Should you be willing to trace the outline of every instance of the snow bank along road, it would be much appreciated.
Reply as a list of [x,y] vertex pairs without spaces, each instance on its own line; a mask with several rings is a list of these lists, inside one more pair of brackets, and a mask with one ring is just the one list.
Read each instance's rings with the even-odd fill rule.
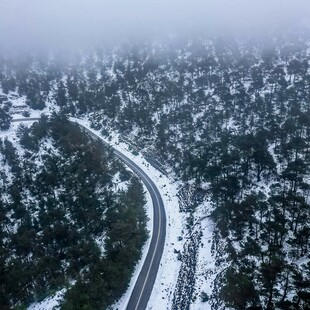
[[[140,167],[119,151],[113,148],[115,155],[119,158],[133,171],[139,176],[151,195],[153,206],[153,232],[148,252],[127,305],[127,310],[139,310],[146,309],[154,284],[157,274],[165,243],[166,227],[166,216],[163,201],[158,189],[154,183]],[[87,132],[96,139],[102,140],[105,144],[110,145],[87,128],[80,124],[79,125],[82,129]],[[16,119],[12,122],[34,121],[39,120],[35,118],[30,118],[26,119]]]

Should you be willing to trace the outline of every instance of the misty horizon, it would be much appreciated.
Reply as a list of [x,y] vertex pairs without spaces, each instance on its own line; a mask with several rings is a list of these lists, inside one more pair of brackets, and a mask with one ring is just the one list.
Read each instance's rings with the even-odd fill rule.
[[305,1],[283,1],[277,0],[270,3],[266,0],[255,3],[243,0],[230,1],[226,0],[215,1],[211,0],[206,1],[198,0],[190,1],[178,0],[161,1],[123,0],[114,1],[84,0],[51,1],[33,0],[26,1],[20,0],[0,0],[0,37],[2,49],[12,50],[34,50],[38,48],[85,47],[97,44],[104,44],[117,43],[123,40],[135,40],[161,38],[171,35],[186,36],[240,33],[245,34],[263,34],[272,29],[279,31],[289,29],[305,21],[310,11],[310,5]]

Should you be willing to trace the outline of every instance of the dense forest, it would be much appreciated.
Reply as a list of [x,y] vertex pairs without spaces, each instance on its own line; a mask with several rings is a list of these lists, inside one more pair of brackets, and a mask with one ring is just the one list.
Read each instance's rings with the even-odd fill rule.
[[[147,237],[144,193],[140,181],[125,169],[109,149],[98,141],[93,141],[80,130],[79,126],[70,122],[62,116],[54,115],[50,119],[43,117],[31,126],[20,125],[15,137],[0,140],[0,189],[1,193],[0,204],[0,243],[0,309],[23,309],[33,301],[41,299],[62,288],[67,288],[61,309],[100,309],[105,308],[119,298],[127,288],[134,266],[141,254],[141,248]],[[112,181],[116,174],[127,187],[118,191]]]
[[[218,269],[218,273],[214,282],[212,295],[203,297],[212,304],[213,309],[310,309],[310,170],[310,63],[309,35],[304,33],[294,33],[289,36],[272,38],[272,40],[219,38],[177,42],[173,40],[159,43],[125,44],[113,50],[98,49],[87,56],[64,59],[63,55],[47,58],[29,56],[14,61],[3,58],[0,62],[3,97],[0,117],[9,123],[10,95],[14,93],[25,98],[27,105],[34,109],[44,109],[46,104],[56,105],[64,115],[86,116],[91,122],[93,127],[108,135],[110,131],[117,131],[126,139],[134,142],[141,151],[145,150],[166,167],[172,168],[176,174],[185,184],[189,183],[204,193],[204,199],[211,199],[211,218],[215,225],[213,236],[213,253]],[[33,149],[38,148],[38,140],[30,139],[25,128],[20,142]],[[35,169],[32,161],[28,161],[28,169],[15,168],[16,176]],[[41,184],[58,181],[48,175],[39,175]],[[90,215],[98,212],[92,200]],[[4,142],[3,152],[12,147],[9,142]],[[70,266],[65,272],[76,275]],[[74,296],[74,290],[68,292],[68,297]],[[75,287],[80,287],[83,282],[77,281]],[[42,288],[34,281],[32,287]],[[109,202],[105,201],[108,216]],[[88,192],[83,199],[91,199]],[[82,231],[89,229],[81,224]],[[88,233],[96,235],[97,230]],[[80,262],[84,267],[88,262]]]

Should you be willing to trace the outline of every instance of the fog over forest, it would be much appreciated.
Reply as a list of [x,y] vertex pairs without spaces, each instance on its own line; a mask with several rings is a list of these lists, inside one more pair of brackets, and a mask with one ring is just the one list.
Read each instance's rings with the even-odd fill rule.
[[225,34],[233,32],[244,33],[264,33],[268,30],[273,29],[282,30],[293,25],[298,25],[306,19],[310,12],[310,2],[302,0],[292,1],[287,0],[259,1],[237,0],[194,0],[190,1],[180,0],[159,1],[133,0],[56,0],[52,1],[44,0],[0,0],[0,37],[2,49],[17,50],[42,48],[50,48],[86,46],[101,43],[114,43],[126,39],[139,39],[164,37],[168,35],[189,36],[196,34],[212,34],[216,33]]
[[283,310],[310,309],[310,0],[0,0],[0,310],[144,309],[239,310]]

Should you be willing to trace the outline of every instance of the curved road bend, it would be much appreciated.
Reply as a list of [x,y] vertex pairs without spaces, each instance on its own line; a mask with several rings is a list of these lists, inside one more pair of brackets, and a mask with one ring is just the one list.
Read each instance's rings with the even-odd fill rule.
[[[156,278],[165,243],[166,225],[166,218],[164,206],[161,196],[158,189],[154,183],[142,169],[131,160],[119,151],[112,147],[116,156],[120,158],[124,163],[140,177],[150,193],[153,205],[153,233],[151,238],[150,247],[135,285],[126,308],[128,310],[141,310],[146,309]],[[79,124],[80,126],[96,139],[102,139],[84,126]],[[22,121],[32,121],[39,120],[36,118],[29,118],[27,119],[16,119],[15,122]],[[109,145],[109,144],[102,140],[105,144]]]

